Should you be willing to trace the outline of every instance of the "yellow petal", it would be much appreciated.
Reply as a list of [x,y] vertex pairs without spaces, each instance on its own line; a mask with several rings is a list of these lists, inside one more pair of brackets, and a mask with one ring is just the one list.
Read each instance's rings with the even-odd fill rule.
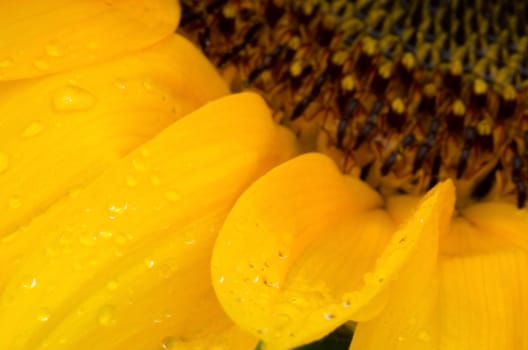
[[0,189],[0,237],[19,226],[73,189],[86,183],[106,167],[177,119],[209,101],[229,92],[226,85],[211,65],[192,44],[179,36],[174,36],[147,50],[102,64],[34,80],[5,83],[0,94],[0,163]]
[[1,276],[7,276],[8,280],[0,296],[0,349],[123,349],[145,344],[145,348],[159,348],[164,340],[174,339],[184,344],[214,332],[227,331],[232,327],[215,299],[210,280],[209,263],[213,243],[220,225],[238,196],[253,180],[268,169],[291,156],[294,150],[293,135],[285,133],[274,124],[269,110],[263,100],[255,94],[246,93],[227,97],[211,103],[178,121],[110,168],[77,196],[57,203],[28,226],[0,244],[0,253],[12,256],[1,264]]
[[462,211],[461,215],[477,228],[479,231],[484,232],[488,235],[493,235],[498,239],[528,251],[528,235],[525,233],[528,232],[528,211],[525,209],[518,209],[514,204],[497,202],[487,202],[470,206]]
[[515,207],[498,203],[482,203],[462,210],[462,216],[454,219],[448,233],[441,236],[442,244],[438,267],[425,279],[416,273],[404,275],[395,283],[389,304],[380,316],[373,321],[361,324],[357,328],[351,349],[400,349],[404,350],[451,349],[528,349],[528,339],[524,327],[528,320],[528,256],[522,244],[511,245],[526,232],[519,220],[512,219],[523,215]]
[[394,228],[386,212],[380,209],[382,199],[362,181],[342,176],[330,158],[316,154],[307,154],[298,157],[274,169],[256,182],[241,196],[227,218],[217,240],[212,261],[213,282],[219,299],[227,312],[240,326],[263,339],[272,348],[282,349],[289,348],[320,338],[351,318],[371,318],[383,304],[382,289],[375,278],[374,265]]
[[0,22],[2,26],[0,33],[0,80],[9,80],[33,77],[66,70],[88,64],[103,61],[121,54],[147,47],[170,35],[176,28],[181,13],[177,0],[112,0],[108,1],[98,0],[22,0],[0,2]]

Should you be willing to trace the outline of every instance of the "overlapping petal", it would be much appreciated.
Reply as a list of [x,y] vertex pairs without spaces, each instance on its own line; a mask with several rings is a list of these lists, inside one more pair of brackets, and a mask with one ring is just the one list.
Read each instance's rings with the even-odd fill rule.
[[[396,296],[377,319],[358,325],[351,349],[448,349],[524,349],[528,347],[528,338],[523,328],[528,316],[528,258],[522,241],[523,227],[520,223],[525,215],[523,211],[503,203],[483,203],[461,210],[460,216],[454,218],[448,231],[443,232],[436,266],[428,275],[402,274],[399,280],[404,280],[405,284],[395,283],[390,294]],[[513,245],[510,237],[516,237]]]
[[109,168],[83,191],[56,204],[29,225],[2,242],[1,251],[10,254],[12,258],[2,262],[2,276],[7,276],[0,298],[0,349],[108,349],[153,347],[211,349],[213,345],[227,349],[244,349],[254,347],[255,339],[234,328],[215,300],[208,268],[213,243],[222,221],[240,193],[256,178],[268,169],[290,157],[295,151],[293,136],[276,126],[264,101],[254,94],[239,94],[215,101],[185,117]]
[[169,36],[176,29],[180,16],[179,1],[169,0],[52,0],[44,1],[20,0],[0,2],[0,22],[2,26],[0,33],[0,80],[13,80],[40,76],[106,60],[122,54],[145,48]]
[[[411,269],[425,276],[434,266],[438,232],[446,227],[441,221],[449,219],[454,195],[452,185],[444,184],[426,199],[406,226],[393,235],[395,227],[387,212],[380,208],[381,198],[360,181],[343,176],[329,159],[321,155],[310,154],[298,157],[272,170],[248,189],[241,197],[228,216],[217,241],[212,260],[213,282],[219,299],[230,316],[243,328],[262,338],[270,348],[287,349],[319,338],[348,320],[366,320],[375,316],[385,305],[388,286],[404,271]],[[434,229],[428,229],[428,225],[436,225]]]
[[71,190],[83,185],[115,161],[174,121],[205,103],[228,93],[227,86],[211,65],[190,42],[179,36],[171,36],[149,49],[100,64],[57,74],[43,78],[5,83],[0,92],[0,232],[0,236],[7,234]]

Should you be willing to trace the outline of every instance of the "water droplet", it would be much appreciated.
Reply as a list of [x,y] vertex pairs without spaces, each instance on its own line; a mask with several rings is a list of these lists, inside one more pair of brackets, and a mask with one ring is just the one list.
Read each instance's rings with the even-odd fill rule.
[[37,122],[32,122],[31,124],[24,129],[21,136],[24,138],[28,138],[33,137],[39,134],[43,131],[44,127],[43,123]]
[[118,282],[115,281],[115,280],[112,280],[108,281],[108,282],[106,286],[109,291],[113,291],[117,289],[119,286]]
[[423,224],[425,220],[423,219],[425,218],[419,218],[418,222],[419,220],[419,223]]
[[22,281],[22,287],[26,289],[31,289],[35,288],[37,284],[37,280],[36,277],[32,276],[26,276]]
[[15,209],[19,208],[22,204],[21,197],[17,196],[14,196],[9,199],[9,207],[13,209]]
[[51,313],[50,313],[49,309],[45,308],[41,308],[37,314],[37,319],[42,322],[45,322],[49,320],[50,316]]
[[174,337],[170,336],[166,337],[162,340],[162,349],[165,350],[171,350],[175,349],[178,344],[178,340]]
[[66,85],[56,90],[53,95],[52,100],[53,106],[56,110],[60,112],[77,111],[87,109],[91,107],[95,104],[95,97],[89,92],[77,86],[71,85]]
[[402,336],[398,336],[397,339],[399,342],[402,342],[406,339]]
[[4,59],[0,60],[0,69],[3,69],[11,67],[14,63],[13,60],[8,58],[9,59]]
[[278,252],[278,257],[281,259],[285,259],[287,258],[287,254],[283,253],[285,252],[279,251]]
[[225,279],[225,277],[224,276],[220,276],[218,281],[220,282],[218,283],[224,283]]
[[59,47],[53,44],[49,44],[45,46],[45,51],[48,56],[54,57],[58,57],[62,56],[62,52]]
[[120,205],[113,204],[108,207],[108,210],[112,213],[109,215],[109,219],[112,220],[116,219],[116,218],[124,213],[128,208],[128,203],[124,203],[122,206],[118,206]]
[[326,320],[331,320],[335,318],[335,315],[331,313],[327,312],[323,312],[325,313],[323,315]]
[[154,260],[151,258],[146,258],[145,261],[145,266],[149,269],[154,267],[155,265],[155,260]]
[[351,303],[349,299],[345,299],[342,303],[343,306],[346,307],[350,307]]
[[176,192],[172,191],[169,191],[165,192],[165,197],[168,201],[175,202],[179,201],[181,198],[181,196]]
[[98,233],[102,238],[107,239],[111,238],[113,236],[113,232],[109,231],[102,230]]
[[0,152],[0,173],[2,173],[6,171],[9,165],[9,159],[7,154]]
[[50,67],[48,62],[42,59],[37,59],[33,61],[33,65],[39,70],[44,71],[48,70]]
[[122,79],[117,79],[114,84],[116,87],[122,90],[125,90],[127,87],[126,82]]
[[155,186],[159,186],[161,183],[161,181],[159,177],[158,176],[152,175],[151,178],[151,183]]
[[108,327],[116,324],[115,316],[115,309],[113,306],[109,305],[105,305],[99,310],[98,317],[97,316],[98,321],[101,326]]
[[260,277],[259,276],[255,276],[252,280],[253,283],[258,283],[260,279]]
[[136,178],[135,177],[131,175],[127,175],[125,180],[127,185],[127,186],[131,187],[135,187],[137,184],[138,183]]

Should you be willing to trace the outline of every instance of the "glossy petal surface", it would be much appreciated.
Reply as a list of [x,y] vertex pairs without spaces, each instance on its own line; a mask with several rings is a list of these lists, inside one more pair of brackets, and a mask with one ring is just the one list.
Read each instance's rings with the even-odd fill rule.
[[227,87],[210,64],[191,43],[179,36],[172,36],[149,49],[101,64],[37,79],[3,84],[0,94],[0,211],[0,236],[6,235],[70,191],[82,186],[112,163],[177,119],[209,101],[229,93]]
[[[348,320],[367,320],[377,315],[385,304],[388,285],[412,265],[418,273],[426,274],[434,267],[435,255],[429,256],[437,246],[439,221],[448,219],[449,213],[438,213],[434,210],[442,200],[452,203],[454,194],[451,184],[444,185],[426,200],[409,223],[393,235],[395,227],[387,213],[379,208],[381,201],[377,194],[358,180],[342,176],[332,162],[322,155],[308,154],[296,158],[277,167],[253,184],[239,199],[226,220],[216,243],[212,261],[213,281],[218,297],[229,315],[243,328],[262,338],[273,349],[286,349],[320,338]],[[429,230],[426,222],[437,223],[436,229]],[[423,266],[421,259],[429,263]]]
[[8,277],[0,296],[0,349],[129,349],[162,348],[164,342],[175,348],[194,349],[213,349],[212,343],[220,349],[246,349],[255,345],[257,340],[233,328],[215,299],[210,280],[209,264],[212,247],[217,231],[235,200],[248,185],[268,169],[290,157],[296,151],[292,135],[274,125],[268,108],[259,96],[247,93],[224,98],[207,105],[173,124],[144,145],[113,165],[84,190],[59,202],[26,227],[1,242],[0,251],[11,256],[2,265],[2,275]]
[[20,79],[40,76],[106,60],[113,57],[147,47],[170,35],[176,29],[180,15],[180,9],[177,1],[171,0],[53,0],[0,1],[0,22],[2,26],[0,33],[0,80]]

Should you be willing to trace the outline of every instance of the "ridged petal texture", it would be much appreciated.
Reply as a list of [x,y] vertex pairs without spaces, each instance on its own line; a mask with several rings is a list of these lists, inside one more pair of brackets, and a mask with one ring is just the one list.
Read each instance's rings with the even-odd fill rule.
[[436,265],[436,251],[439,231],[444,230],[452,209],[454,194],[453,186],[449,183],[442,184],[422,201],[407,223],[397,230],[387,211],[381,208],[381,197],[358,180],[341,175],[331,160],[319,154],[306,154],[278,166],[256,182],[241,196],[227,218],[215,246],[212,263],[213,283],[219,299],[229,315],[243,328],[262,338],[269,349],[287,349],[318,339],[349,320],[370,320],[382,311],[387,303],[393,281],[401,275],[417,276],[418,283],[427,283],[429,274]]
[[257,95],[246,93],[230,96],[210,103],[178,121],[125,157],[106,169],[102,175],[84,189],[61,200],[28,225],[2,241],[0,247],[2,254],[0,291],[0,349],[19,349],[252,349],[258,340],[234,327],[214,297],[209,268],[212,247],[219,228],[232,205],[245,188],[261,174],[292,156],[295,151],[294,136],[274,124],[265,102]]
[[0,84],[0,237],[7,234],[28,221],[30,217],[46,208],[50,204],[91,180],[107,166],[150,138],[169,124],[205,103],[228,93],[226,85],[210,64],[193,45],[180,36],[170,36],[148,49],[99,64],[73,70],[40,78]]
[[8,80],[21,79],[45,75],[103,61],[113,57],[147,47],[170,35],[177,27],[180,16],[179,1],[171,0],[37,0],[0,1],[0,22],[2,26],[0,33],[0,80]]
[[[528,257],[526,248],[528,216],[525,210],[519,209],[510,203],[491,202],[478,204],[462,209],[452,221],[449,229],[440,236],[440,245],[436,267],[428,266],[428,276],[402,273],[391,289],[391,300],[380,316],[371,321],[359,324],[350,350],[396,349],[408,350],[444,349],[448,350],[463,349],[471,350],[484,349],[528,349],[528,337],[524,328],[528,320]],[[409,200],[398,199],[391,201],[388,208],[400,207]],[[398,221],[406,215],[401,212],[396,215]]]

